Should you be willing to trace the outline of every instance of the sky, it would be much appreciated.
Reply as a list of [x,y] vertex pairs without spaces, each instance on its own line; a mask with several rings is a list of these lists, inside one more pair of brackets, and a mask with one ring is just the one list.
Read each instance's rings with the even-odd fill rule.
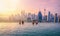
[[60,1],[60,0],[0,0],[0,16],[8,16],[13,14],[17,14],[21,12],[23,10],[28,13],[29,12],[34,13],[32,14],[37,14],[40,10],[42,13],[43,15],[44,13],[44,9],[46,9],[45,15],[46,14],[47,16],[48,11],[51,11],[52,14],[58,13],[59,16],[60,12],[60,3],[59,5]]

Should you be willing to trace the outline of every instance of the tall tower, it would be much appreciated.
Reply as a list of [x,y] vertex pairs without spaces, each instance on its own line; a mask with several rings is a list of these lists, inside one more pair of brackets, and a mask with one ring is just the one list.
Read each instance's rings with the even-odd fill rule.
[[38,21],[41,22],[42,22],[42,15],[41,11],[39,11],[38,16]]
[[60,15],[59,17],[59,24],[60,22]]
[[51,22],[54,22],[54,16],[55,15],[51,14]]
[[27,21],[30,22],[31,22],[31,13],[28,13]]
[[45,8],[44,11],[44,15],[45,17],[46,10]]
[[44,9],[44,15],[43,20],[45,23],[45,17],[46,9]]
[[51,18],[51,14],[49,10],[48,15],[48,22],[50,22]]
[[26,14],[24,9],[23,11],[22,9],[21,14],[21,20],[25,20],[26,19],[25,14]]
[[58,22],[58,17],[56,12],[54,21],[57,22]]

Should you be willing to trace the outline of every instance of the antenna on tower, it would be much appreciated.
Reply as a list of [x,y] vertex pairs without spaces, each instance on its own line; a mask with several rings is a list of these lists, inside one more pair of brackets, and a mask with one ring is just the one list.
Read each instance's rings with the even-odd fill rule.
[[46,9],[44,9],[44,17],[45,15]]

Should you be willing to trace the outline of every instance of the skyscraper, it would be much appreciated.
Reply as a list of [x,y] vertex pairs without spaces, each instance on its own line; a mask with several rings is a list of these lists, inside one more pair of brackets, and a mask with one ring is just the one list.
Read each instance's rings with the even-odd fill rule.
[[32,20],[37,20],[37,18],[35,17],[38,17],[34,14],[32,14]]
[[60,16],[59,14],[58,18],[59,24],[60,22]]
[[45,22],[47,22],[47,15],[45,15],[44,18]]
[[55,17],[55,22],[58,22],[58,17],[56,12]]
[[42,22],[42,15],[41,11],[39,11],[38,16],[38,21],[41,22]]
[[54,22],[54,16],[55,15],[51,14],[51,22]]
[[60,16],[59,18],[59,24],[60,22]]
[[29,22],[31,22],[31,13],[28,13],[27,20]]
[[46,19],[47,16],[46,15],[46,9],[44,9],[44,11],[43,22],[46,22],[47,17]]
[[50,11],[48,13],[48,22],[50,22],[51,18],[50,20],[51,16]]

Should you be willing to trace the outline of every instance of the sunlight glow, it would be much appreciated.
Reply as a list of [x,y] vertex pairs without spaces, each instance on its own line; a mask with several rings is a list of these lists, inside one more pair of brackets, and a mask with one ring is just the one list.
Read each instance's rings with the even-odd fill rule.
[[41,11],[43,15],[44,13],[44,9],[48,10],[46,12],[47,15],[48,11],[51,11],[51,13],[56,13],[57,11],[58,15],[60,11],[59,8],[60,10],[59,5],[59,0],[48,0],[50,1],[46,0],[0,0],[0,14],[5,15],[9,15],[18,13],[22,11],[23,10],[25,10],[27,12],[35,13],[35,14],[39,12],[37,11]]
[[3,15],[7,14],[11,14],[11,13],[16,11],[18,2],[18,0],[0,0],[0,14],[4,14]]

